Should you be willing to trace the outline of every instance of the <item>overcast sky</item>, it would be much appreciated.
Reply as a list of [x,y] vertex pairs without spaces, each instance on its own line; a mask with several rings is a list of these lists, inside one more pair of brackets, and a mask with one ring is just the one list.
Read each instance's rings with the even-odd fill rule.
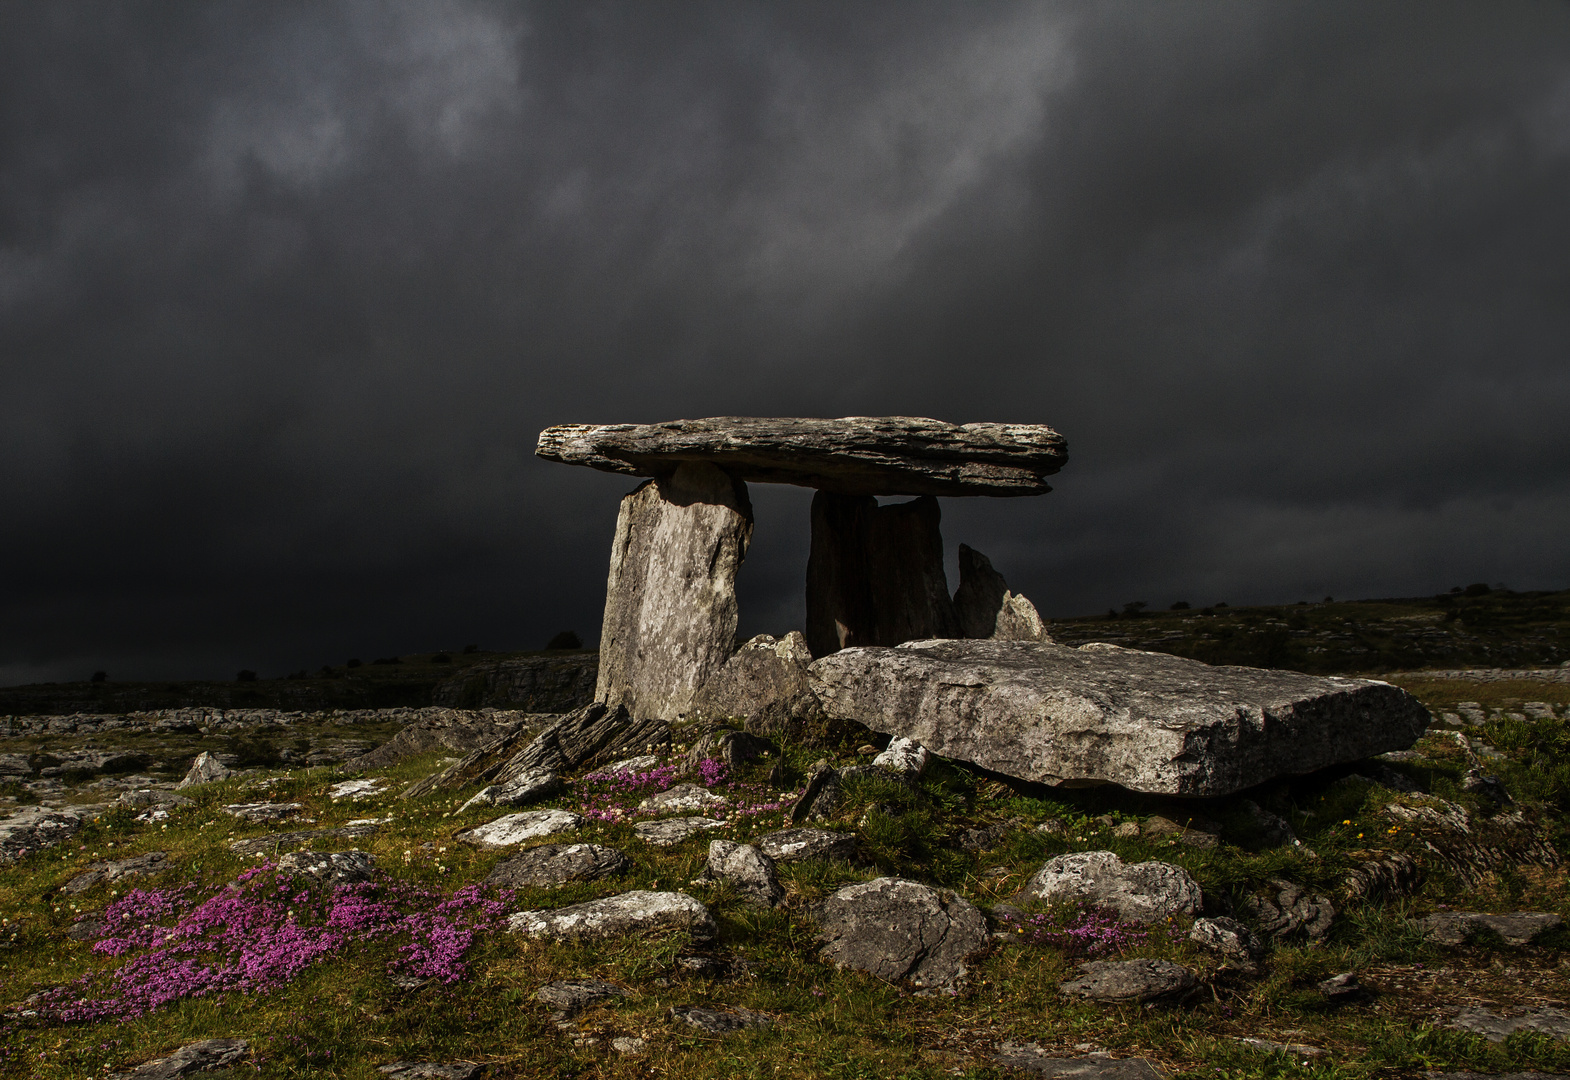
[[[534,648],[565,627],[596,639],[617,500],[633,481],[534,459],[535,435],[549,423],[651,421],[714,415],[905,415],[1050,424],[1065,434],[1071,459],[1045,498],[943,500],[945,539],[977,547],[1049,617],[1093,613],[1133,600],[1247,603],[1430,593],[1478,580],[1536,589],[1570,587],[1570,5],[1555,3],[713,3],[131,3],[3,0],[0,25],[0,680],[228,676],[440,648]],[[744,633],[800,627],[810,491],[753,485],[758,527],[742,581]]]

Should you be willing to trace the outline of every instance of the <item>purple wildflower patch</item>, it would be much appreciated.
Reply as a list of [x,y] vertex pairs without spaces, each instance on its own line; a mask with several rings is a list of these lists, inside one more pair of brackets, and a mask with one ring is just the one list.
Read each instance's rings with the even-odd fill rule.
[[999,922],[1011,940],[1024,944],[1059,948],[1068,957],[1116,955],[1148,941],[1153,928],[1120,919],[1115,911],[1083,906],[1043,914],[1005,915]]
[[[645,771],[593,772],[568,783],[577,798],[577,812],[593,820],[619,822],[638,816],[637,802],[673,786],[679,778],[679,767],[671,763]],[[698,764],[698,780],[703,786],[726,796],[731,801],[728,807],[715,806],[704,811],[714,817],[731,820],[778,812],[793,802],[799,793],[774,793],[766,785],[730,780],[728,764],[718,759],[706,759]]]
[[138,1017],[177,1000],[229,992],[265,993],[281,988],[316,963],[357,944],[378,940],[403,941],[389,970],[454,983],[466,975],[465,955],[478,937],[496,926],[505,906],[471,885],[447,897],[378,875],[376,880],[333,887],[308,886],[268,864],[245,871],[235,883],[203,898],[194,885],[166,891],[135,889],[104,909],[105,931],[91,948],[101,956],[126,958],[118,967],[86,975],[71,986],[49,990],[47,1003],[64,1022]]

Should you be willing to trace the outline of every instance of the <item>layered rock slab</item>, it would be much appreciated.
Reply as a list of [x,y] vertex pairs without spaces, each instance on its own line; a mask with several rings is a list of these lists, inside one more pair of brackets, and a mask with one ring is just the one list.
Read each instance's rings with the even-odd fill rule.
[[602,899],[552,910],[518,912],[509,917],[507,927],[510,932],[561,940],[583,940],[675,929],[688,931],[695,940],[710,940],[717,935],[717,927],[707,908],[694,898],[682,893],[636,890]]
[[1044,425],[988,423],[953,424],[926,418],[894,417],[799,418],[720,417],[642,425],[556,425],[540,434],[535,454],[550,460],[636,476],[664,476],[682,462],[710,462],[741,481],[791,484],[851,495],[1015,496],[1043,494],[1051,489],[1044,478],[1060,470],[1067,458],[1064,437]]
[[1252,668],[1214,666],[1183,658],[1095,643],[1074,648],[1039,642],[923,640],[892,648],[849,648],[819,659],[808,669],[814,690],[829,716],[860,722],[875,731],[912,738],[940,756],[962,760],[1013,777],[1052,785],[1083,786],[1110,783],[1147,793],[1202,797],[1223,796],[1268,780],[1409,747],[1425,730],[1430,715],[1412,695],[1387,683]]
[[952,989],[966,975],[966,960],[988,947],[987,925],[979,910],[955,893],[899,878],[880,878],[869,882],[847,886],[830,896],[818,912],[821,957],[839,966],[862,970],[885,982],[907,981],[922,989]]

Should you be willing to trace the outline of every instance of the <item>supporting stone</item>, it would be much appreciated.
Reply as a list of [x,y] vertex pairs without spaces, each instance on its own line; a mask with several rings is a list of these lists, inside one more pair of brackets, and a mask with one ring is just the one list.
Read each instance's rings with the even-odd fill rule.
[[846,647],[860,645],[896,645],[907,640],[959,637],[960,631],[945,579],[939,505],[931,495],[888,506],[879,506],[873,497],[819,491],[812,503],[812,537],[807,574],[807,642],[814,656],[824,656]]
[[695,693],[734,651],[737,616],[735,579],[750,540],[753,522],[746,486],[710,463],[681,463],[670,476],[647,482],[623,499],[613,544],[601,638],[596,700],[612,706],[625,705],[634,718],[675,719],[691,708]]

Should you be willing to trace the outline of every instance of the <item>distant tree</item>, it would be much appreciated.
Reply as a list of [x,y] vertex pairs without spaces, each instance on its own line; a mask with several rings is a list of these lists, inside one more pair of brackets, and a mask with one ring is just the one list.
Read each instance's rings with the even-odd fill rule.
[[1225,608],[1229,607],[1228,603],[1224,601],[1218,602],[1213,606],[1216,608]]
[[1123,612],[1125,616],[1132,617],[1138,616],[1142,610],[1148,607],[1148,603],[1144,601],[1136,601],[1123,604]]
[[101,670],[93,673],[90,680],[93,683],[102,683],[107,681],[107,677],[106,672]]
[[1171,605],[1170,610],[1177,611],[1190,609],[1190,604],[1186,601],[1179,600]]
[[239,671],[236,676],[236,682],[253,682],[258,680],[258,674],[253,670],[245,669]]
[[573,650],[580,649],[584,646],[581,639],[573,630],[564,630],[554,635],[545,646],[546,650]]
[[1467,586],[1464,590],[1464,596],[1474,597],[1486,595],[1493,591],[1489,585],[1485,583],[1475,583]]

